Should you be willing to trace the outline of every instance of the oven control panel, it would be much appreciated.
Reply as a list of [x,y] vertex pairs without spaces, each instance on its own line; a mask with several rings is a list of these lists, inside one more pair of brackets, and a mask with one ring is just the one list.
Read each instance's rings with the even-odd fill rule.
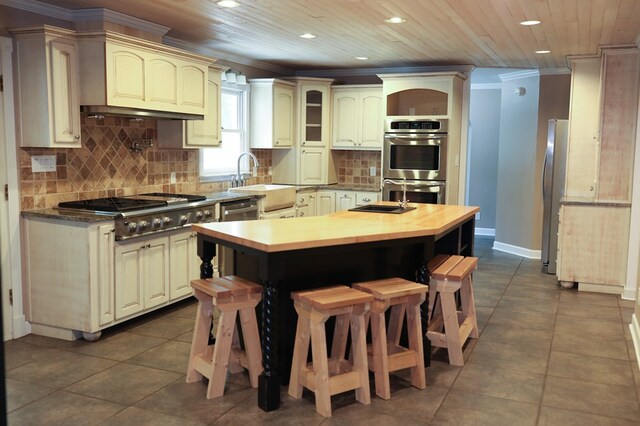
[[216,216],[215,212],[216,204],[166,211],[148,212],[131,216],[117,217],[115,221],[115,240],[119,241],[141,236],[146,236],[160,232],[183,228],[192,224],[211,222],[216,220]]

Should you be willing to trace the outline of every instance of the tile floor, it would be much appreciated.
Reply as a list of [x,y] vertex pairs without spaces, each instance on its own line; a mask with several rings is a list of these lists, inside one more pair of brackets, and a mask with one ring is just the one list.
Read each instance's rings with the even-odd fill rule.
[[481,259],[475,278],[475,296],[481,333],[479,339],[470,342],[465,349],[466,365],[462,368],[448,366],[443,350],[436,353],[427,374],[428,389],[420,391],[410,387],[407,373],[392,377],[392,400],[373,399],[369,407],[356,403],[352,392],[333,397],[333,418],[325,419],[315,413],[312,395],[307,393],[300,402],[290,399],[283,388],[282,409],[266,414],[256,407],[257,391],[250,389],[245,374],[231,375],[224,398],[206,401],[204,383],[186,384],[184,378],[196,305],[190,301],[133,321],[106,333],[98,342],[68,342],[31,335],[5,343],[9,425],[71,424],[148,425],[324,424],[411,425],[437,424],[476,425],[640,425],[640,376],[628,330],[633,304],[614,296],[582,293],[558,288],[553,277],[540,273],[540,263],[491,250],[492,240],[480,238],[476,241],[476,254]]

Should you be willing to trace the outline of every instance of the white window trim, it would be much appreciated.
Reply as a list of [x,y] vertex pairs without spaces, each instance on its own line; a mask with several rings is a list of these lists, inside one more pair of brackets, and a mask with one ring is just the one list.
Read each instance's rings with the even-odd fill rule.
[[[247,84],[240,84],[228,83],[223,81],[221,85],[221,94],[226,91],[239,92],[241,93],[240,99],[241,109],[239,120],[240,126],[244,126],[244,131],[241,139],[242,141],[243,151],[250,151],[250,116],[249,112],[250,104],[250,86]],[[227,181],[232,179],[237,174],[228,172],[214,173],[205,173],[204,164],[204,159],[203,150],[208,149],[218,149],[216,148],[201,148],[199,158],[199,169],[200,181],[210,182],[211,181]],[[249,164],[246,157],[241,164],[241,173],[245,174],[249,174]],[[224,141],[224,137],[221,130],[222,141]]]

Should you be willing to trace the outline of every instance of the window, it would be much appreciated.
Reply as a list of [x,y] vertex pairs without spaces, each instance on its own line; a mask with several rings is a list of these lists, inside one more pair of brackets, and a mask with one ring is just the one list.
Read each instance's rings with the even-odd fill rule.
[[[221,94],[221,121],[222,131],[221,135],[222,143],[218,148],[202,148],[200,158],[200,177],[221,178],[237,174],[237,159],[242,152],[249,150],[249,145],[247,131],[247,112],[248,88],[240,86],[223,83]],[[248,172],[248,162],[244,159],[241,169],[243,173]]]

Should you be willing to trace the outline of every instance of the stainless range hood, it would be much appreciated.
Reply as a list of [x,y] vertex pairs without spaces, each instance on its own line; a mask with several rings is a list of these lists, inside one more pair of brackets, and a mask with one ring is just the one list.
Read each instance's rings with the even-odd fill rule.
[[204,120],[204,115],[164,111],[137,109],[124,107],[120,107],[100,105],[83,105],[79,107],[82,114],[91,115],[116,116],[121,117],[158,119],[169,120]]

